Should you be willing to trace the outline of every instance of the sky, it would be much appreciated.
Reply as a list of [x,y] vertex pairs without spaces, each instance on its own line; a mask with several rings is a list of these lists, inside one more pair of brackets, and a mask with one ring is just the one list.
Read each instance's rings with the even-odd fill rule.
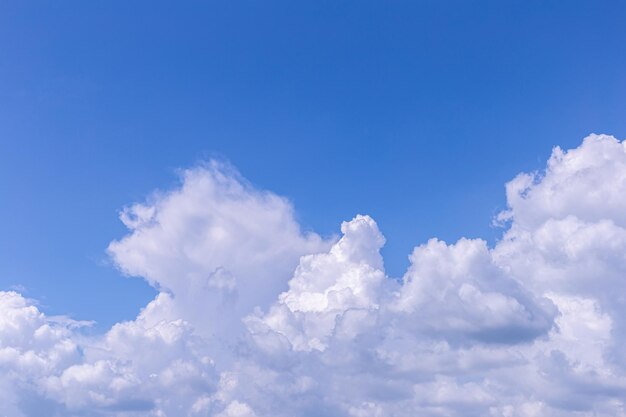
[[[618,319],[625,309],[618,294],[624,273],[626,187],[622,139],[626,138],[626,3],[601,1],[492,1],[142,2],[1,2],[0,7],[0,305],[0,367],[6,367],[0,386],[7,389],[0,412],[10,416],[49,416],[206,415],[223,417],[276,416],[404,416],[417,409],[428,415],[454,415],[463,407],[476,415],[513,416],[550,415],[626,415],[624,358],[615,350],[626,334]],[[278,387],[271,393],[240,381],[259,380]],[[525,377],[519,393],[509,390],[515,372]],[[166,395],[174,380],[181,388],[179,403]],[[138,358],[129,345],[163,354]],[[456,298],[449,299],[439,283],[447,281]],[[535,392],[555,380],[557,388]]]

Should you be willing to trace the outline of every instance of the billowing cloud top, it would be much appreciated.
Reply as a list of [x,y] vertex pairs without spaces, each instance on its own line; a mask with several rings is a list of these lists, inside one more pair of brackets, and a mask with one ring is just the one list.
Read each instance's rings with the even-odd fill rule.
[[80,330],[83,324],[64,317],[47,317],[34,302],[15,292],[0,292],[0,414],[13,417],[110,416],[324,417],[503,416],[626,416],[626,352],[621,348],[626,336],[626,143],[609,136],[591,135],[578,148],[567,151],[555,148],[544,172],[519,175],[506,186],[508,208],[496,218],[507,226],[500,241],[491,249],[483,239],[462,239],[450,245],[435,238],[413,249],[410,266],[401,280],[387,277],[380,251],[386,240],[372,218],[361,214],[341,225],[341,236],[327,240],[301,230],[288,200],[253,188],[232,169],[215,162],[182,172],[180,188],[153,194],[146,202],[128,207],[120,215],[130,233],[109,245],[109,254],[123,273],[142,277],[160,291],[135,320],[114,325],[105,335],[87,336]]

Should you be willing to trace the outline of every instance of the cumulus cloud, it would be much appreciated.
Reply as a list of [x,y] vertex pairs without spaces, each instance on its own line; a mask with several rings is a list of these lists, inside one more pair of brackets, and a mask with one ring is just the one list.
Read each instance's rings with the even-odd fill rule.
[[203,166],[183,171],[181,175],[182,185],[175,190],[155,193],[146,203],[132,205],[123,210],[121,219],[131,232],[123,238],[110,244],[108,250],[117,266],[126,274],[143,277],[153,286],[172,295],[176,300],[167,309],[172,318],[182,318],[197,325],[196,331],[207,337],[216,337],[221,342],[231,343],[241,329],[241,319],[257,307],[265,309],[284,288],[300,257],[305,254],[326,250],[331,242],[326,242],[315,233],[302,231],[294,216],[294,211],[289,201],[272,193],[255,189],[228,166],[214,161]]
[[501,239],[491,248],[484,240],[464,238],[448,244],[435,238],[417,246],[409,257],[411,265],[400,280],[387,276],[380,250],[386,241],[373,218],[361,214],[342,224],[339,238],[324,239],[300,228],[288,199],[254,188],[229,167],[215,162],[181,172],[181,185],[170,191],[154,193],[147,201],[129,206],[120,214],[129,234],[111,243],[108,250],[117,267],[126,274],[142,277],[160,292],[132,321],[115,324],[105,335],[84,335],[81,322],[45,315],[32,301],[13,291],[0,293],[0,416],[160,416],[274,417],[485,416],[626,416],[626,355],[621,347],[626,339],[626,144],[610,136],[591,135],[572,151],[555,148],[544,171],[520,174],[506,185],[508,208],[496,217],[505,227]]
[[371,217],[358,215],[354,220],[342,224],[343,237],[326,253],[315,254],[302,257],[294,276],[289,282],[289,289],[280,295],[278,302],[274,304],[268,314],[260,318],[249,318],[248,327],[257,331],[252,333],[264,335],[268,332],[272,333],[272,337],[285,339],[290,349],[307,351],[314,350],[323,351],[327,348],[331,338],[335,336],[351,339],[360,332],[360,328],[374,320],[379,307],[379,299],[385,278],[381,257],[379,251],[385,240]]

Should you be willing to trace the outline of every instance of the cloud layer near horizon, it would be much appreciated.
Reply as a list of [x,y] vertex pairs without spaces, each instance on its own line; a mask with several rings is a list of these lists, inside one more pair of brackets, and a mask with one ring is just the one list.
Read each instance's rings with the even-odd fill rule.
[[387,277],[380,251],[386,240],[372,218],[361,214],[341,225],[341,236],[328,240],[301,230],[289,201],[272,193],[255,189],[231,169],[214,162],[183,172],[179,188],[154,194],[145,202],[128,207],[120,216],[130,233],[109,245],[109,254],[122,272],[143,278],[160,291],[156,298],[143,309],[135,320],[116,324],[103,336],[84,336],[80,321],[44,315],[34,302],[13,291],[0,292],[0,415],[15,417],[108,416],[327,417],[500,416],[626,416],[626,278],[626,143],[609,136],[591,135],[576,149],[565,151],[555,147],[544,171],[519,175],[506,185],[508,209],[497,216],[506,227],[502,237],[492,249],[481,239],[463,239],[450,244],[434,239],[416,247],[410,256],[411,265],[400,281]]

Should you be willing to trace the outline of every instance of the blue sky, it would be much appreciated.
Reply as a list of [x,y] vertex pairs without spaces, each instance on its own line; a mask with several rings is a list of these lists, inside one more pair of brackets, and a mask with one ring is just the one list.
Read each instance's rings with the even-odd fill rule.
[[0,1],[0,408],[0,417],[427,417],[609,417],[626,416],[626,66],[626,3],[622,1],[209,1]]
[[451,242],[462,236],[496,239],[502,231],[491,227],[491,217],[506,206],[503,184],[521,171],[541,169],[553,146],[574,147],[592,131],[626,138],[626,4],[619,1],[446,1],[190,2],[183,4],[160,2],[15,2],[0,4],[0,219],[0,289],[20,285],[51,314],[71,314],[74,318],[96,320],[104,328],[120,320],[132,318],[156,293],[140,279],[123,279],[104,253],[109,242],[126,234],[117,214],[122,207],[143,199],[155,189],[168,189],[177,184],[176,170],[216,156],[229,161],[256,186],[291,198],[302,226],[326,236],[339,232],[339,223],[360,213],[373,215],[388,241],[383,251],[388,274],[400,277],[409,264],[407,253],[434,235]]

